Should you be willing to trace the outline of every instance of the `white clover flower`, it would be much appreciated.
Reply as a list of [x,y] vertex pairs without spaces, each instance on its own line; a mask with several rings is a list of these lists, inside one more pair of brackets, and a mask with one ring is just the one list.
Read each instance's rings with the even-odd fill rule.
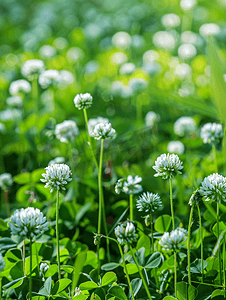
[[4,173],[0,175],[0,187],[2,190],[6,190],[8,187],[12,186],[13,182],[13,179],[11,174],[9,173]]
[[137,35],[133,35],[132,37],[131,46],[136,49],[139,49],[144,47],[145,45],[145,40],[143,36],[141,35],[135,34]]
[[175,69],[177,65],[181,64],[180,63],[180,61],[178,57],[171,57],[168,64],[170,68]]
[[59,190],[61,189],[66,190],[65,187],[72,179],[70,176],[72,175],[72,173],[68,165],[64,164],[53,164],[55,165],[51,165],[45,168],[46,172],[41,175],[45,178],[43,179],[39,179],[43,182],[46,183],[45,186],[46,188],[50,188],[50,192],[52,193],[54,189]]
[[0,133],[2,134],[6,133],[6,128],[4,124],[0,122]]
[[16,210],[8,223],[9,228],[10,227],[12,235],[17,235],[23,238],[31,239],[33,240],[39,236],[45,231],[48,230],[49,224],[50,223],[46,221],[46,217],[44,217],[42,212],[39,209],[31,207],[27,207],[29,208],[18,210]]
[[129,244],[133,242],[137,241],[136,228],[134,222],[128,220],[119,225],[115,228],[114,232],[120,245],[127,244]]
[[92,106],[93,101],[93,97],[88,93],[84,93],[86,94],[77,94],[74,99],[74,101],[75,107],[79,109],[79,110],[83,109],[87,109]]
[[76,123],[74,121],[70,120],[65,120],[65,121],[61,123],[56,125],[55,132],[56,138],[60,140],[61,142],[65,143],[70,142],[74,140],[75,136],[78,136],[79,132],[79,130]]
[[211,175],[208,175],[210,176],[204,178],[203,182],[201,184],[199,191],[202,196],[204,196],[206,201],[211,201],[209,200],[217,201],[221,202],[221,200],[226,201],[226,179],[224,176],[217,174],[219,173],[215,173]]
[[113,35],[112,40],[113,45],[117,48],[121,49],[125,49],[129,47],[130,47],[131,43],[131,36],[126,32],[117,32],[117,33]]
[[142,69],[150,75],[153,75],[157,73],[161,70],[161,65],[159,63],[153,62],[151,63],[147,63],[142,66]]
[[1,253],[0,254],[0,274],[2,272],[5,267],[5,262]]
[[13,81],[10,85],[9,89],[9,93],[12,95],[15,95],[21,92],[28,93],[31,91],[31,86],[29,82],[23,79],[21,79],[19,80]]
[[124,178],[122,178],[118,180],[115,186],[115,191],[117,194],[121,194],[119,193],[123,192],[124,182],[127,180]]
[[121,97],[124,98],[131,98],[133,94],[133,90],[132,90],[131,86],[127,85],[123,85],[121,93]]
[[181,0],[180,3],[181,9],[184,11],[191,10],[197,3],[197,1],[195,0]]
[[143,55],[143,63],[152,63],[159,60],[159,55],[157,51],[153,50],[150,50],[146,51]]
[[195,205],[199,204],[199,203],[202,199],[202,195],[201,195],[199,190],[197,188],[193,193],[189,200],[189,203],[188,203],[191,207],[194,203]]
[[182,97],[187,97],[193,95],[195,91],[195,87],[193,83],[192,82],[188,82],[186,81],[184,82],[183,82],[180,89],[178,89],[178,94]]
[[124,83],[120,81],[114,81],[113,83],[112,81],[111,88],[112,93],[116,96],[120,96],[123,88],[124,87]]
[[10,109],[2,110],[0,113],[0,120],[3,121],[15,121],[21,119],[22,119],[22,111],[20,109],[16,109],[8,108]]
[[21,108],[23,105],[23,101],[21,97],[19,96],[13,96],[6,99],[7,106],[8,105],[14,108]]
[[50,58],[54,57],[57,53],[56,49],[52,46],[48,45],[43,45],[39,50],[39,55],[44,58]]
[[71,47],[73,48],[68,49],[67,54],[66,54],[68,59],[74,62],[78,62],[77,61],[82,59],[85,55],[83,50],[81,48],[75,47]]
[[72,84],[74,81],[74,75],[69,71],[65,70],[61,70],[59,74],[60,74],[59,83],[60,86],[64,86]]
[[201,75],[196,78],[195,82],[198,87],[203,87],[207,86],[210,82],[209,78],[205,75]]
[[182,243],[186,241],[188,232],[183,228],[178,227],[178,228],[170,232],[165,232],[161,238],[159,242],[159,243],[163,248],[163,250],[168,250],[166,251],[175,250],[184,247],[184,245],[179,245]]
[[196,47],[192,44],[191,44],[185,43],[187,44],[182,44],[178,49],[178,54],[180,58],[185,59],[190,59],[196,56],[197,52]]
[[161,154],[163,155],[159,156],[155,162],[155,166],[153,166],[153,169],[158,173],[153,176],[157,177],[160,176],[164,179],[169,179],[173,178],[178,174],[182,174],[181,170],[183,169],[182,163],[179,158],[178,155],[174,154],[169,154],[169,152],[166,156],[166,154]]
[[40,266],[40,272],[43,274],[45,274],[48,269],[49,269],[49,265],[46,263],[41,263]]
[[131,63],[127,63],[123,64],[120,68],[119,73],[122,75],[129,75],[133,73],[134,73],[134,72],[136,68],[135,64]]
[[183,136],[187,134],[190,134],[196,132],[197,128],[196,124],[193,118],[189,117],[185,116],[187,117],[180,117],[174,124],[174,133],[182,137]]
[[109,120],[106,118],[98,117],[96,118],[92,118],[88,120],[88,127],[89,135],[91,136],[94,129],[97,124],[101,123],[105,124],[109,123]]
[[223,134],[223,129],[222,124],[212,123],[206,123],[201,129],[200,135],[203,140],[204,143],[211,143],[218,142],[223,138],[224,132]]
[[43,61],[38,59],[30,59],[32,60],[27,60],[22,67],[21,72],[23,76],[29,78],[27,79],[32,80],[35,76],[39,77],[37,76],[42,73],[45,69],[45,65]]
[[60,164],[65,162],[65,158],[63,157],[56,157],[55,159],[51,160],[48,164],[48,166],[55,164]]
[[124,63],[128,60],[128,58],[126,54],[122,52],[118,52],[114,53],[111,57],[111,60],[114,64],[119,65],[123,64]]
[[162,202],[160,197],[157,192],[157,194],[146,192],[148,193],[144,193],[137,199],[136,204],[138,211],[141,211],[149,214],[154,212],[155,210],[159,209],[160,206],[162,206]]
[[143,90],[147,87],[148,83],[145,79],[141,78],[132,78],[131,80],[130,78],[129,85],[132,89],[133,91],[138,92],[142,91]]
[[125,181],[123,183],[123,192],[127,194],[136,194],[142,192],[142,186],[139,184],[142,180],[142,178],[137,175],[133,178],[132,175],[129,175]]
[[201,36],[206,37],[218,34],[220,32],[220,28],[217,24],[213,23],[206,23],[208,24],[204,24],[199,28],[199,32]]
[[75,290],[74,296],[82,295],[82,293],[79,287],[76,287]]
[[185,147],[183,143],[179,141],[171,141],[170,143],[169,141],[167,148],[168,152],[173,153],[179,154],[183,154],[185,150]]
[[154,111],[150,111],[146,114],[145,118],[145,122],[146,126],[147,126],[151,128],[160,121],[160,115],[155,113]]
[[179,16],[173,13],[168,14],[164,15],[161,19],[161,21],[164,27],[169,28],[171,28],[176,27],[180,25],[180,20]]
[[192,73],[192,69],[189,65],[185,63],[180,63],[182,64],[177,65],[174,72],[175,76],[181,79],[182,80],[186,78],[190,78]]
[[47,70],[40,74],[39,79],[39,83],[43,89],[47,88],[51,85],[54,85],[58,83],[60,79],[60,74],[58,70],[57,70],[49,69],[51,70]]
[[62,37],[60,37],[56,38],[53,42],[53,44],[57,49],[61,50],[65,49],[68,45],[68,43],[67,39],[66,39]]
[[197,44],[197,40],[198,40],[196,33],[195,33],[191,31],[186,31],[182,33],[181,36],[181,41],[186,44]]
[[153,37],[153,41],[154,45],[158,48],[161,48],[167,50],[172,50],[174,49],[176,45],[176,41],[174,37],[171,33],[164,31],[160,31],[156,33],[155,34]]
[[94,60],[93,61],[89,61],[84,67],[84,70],[86,74],[93,74],[98,71],[98,70],[100,66],[98,62]]
[[111,126],[111,123],[100,123],[95,126],[91,136],[98,140],[101,139],[114,139],[116,136],[115,128],[114,130]]

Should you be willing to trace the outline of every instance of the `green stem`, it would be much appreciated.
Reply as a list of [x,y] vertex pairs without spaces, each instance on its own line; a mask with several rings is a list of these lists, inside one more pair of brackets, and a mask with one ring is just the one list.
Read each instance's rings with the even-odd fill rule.
[[23,242],[23,267],[24,277],[26,275],[25,266],[25,239]]
[[142,121],[142,103],[140,103],[141,99],[140,102],[137,96],[136,97],[136,115],[137,121]]
[[176,291],[177,277],[177,262],[176,251],[174,251],[174,282],[175,296],[176,298]]
[[130,207],[130,220],[133,221],[133,194],[131,194],[129,195]]
[[149,300],[152,300],[151,294],[150,293],[145,279],[143,275],[141,269],[140,271],[140,267],[137,261],[136,257],[133,252],[133,250],[130,244],[129,243],[130,251],[131,253],[134,261],[136,265],[141,278],[145,288],[146,292],[148,296]]
[[171,210],[172,222],[173,226],[173,230],[175,230],[175,223],[174,216],[173,203],[172,188],[172,179],[171,178],[169,179],[170,185],[170,196]]
[[[223,245],[223,275],[224,289],[224,291],[226,287],[226,283],[225,268],[226,268],[225,261],[225,250],[226,244],[225,240],[225,236],[224,234]],[[226,292],[224,292],[224,297],[226,296]]]
[[217,174],[218,172],[218,168],[217,159],[217,155],[216,146],[213,142],[212,147],[214,159],[215,171]]
[[[220,280],[220,284],[222,284],[222,275],[221,260],[220,245],[220,241],[219,243],[218,253],[219,265]],[[217,237],[219,242],[219,234],[220,236],[219,229],[219,201],[217,198]]]
[[203,258],[204,260],[203,253],[203,241],[202,226],[202,222],[200,210],[198,203],[197,205],[198,212],[199,218],[200,233],[201,247],[201,264],[202,280],[203,283],[204,279],[204,273]]
[[0,278],[0,300],[2,299],[2,278]]
[[58,272],[58,277],[59,281],[61,279],[60,264],[60,256],[59,239],[59,190],[57,190],[56,199],[57,197],[56,202],[56,232],[57,248],[57,256]]
[[86,128],[86,132],[89,146],[90,146],[91,151],[94,163],[96,167],[97,172],[99,173],[98,163],[97,162],[94,152],[91,140],[89,133],[88,126],[88,119],[86,109],[83,109],[85,121]]
[[37,116],[39,113],[39,104],[38,89],[38,78],[34,78],[31,83],[32,87],[32,96],[34,103],[35,101],[36,111]]
[[32,239],[30,239],[30,271],[29,286],[29,296],[30,300],[32,299]]
[[[103,218],[104,230],[107,237],[108,235],[108,231],[106,221],[105,205],[104,201],[103,188],[102,189],[102,208]],[[109,263],[110,261],[110,252],[109,241],[107,238],[106,242],[107,246],[107,259]]]
[[187,245],[188,261],[188,276],[190,286],[191,284],[191,278],[190,263],[191,265],[190,258],[191,260],[190,254],[191,250],[190,252],[190,243],[191,233],[192,221],[194,206],[194,205],[193,203],[191,208],[189,220],[188,231]]
[[34,244],[35,246],[36,256],[37,266],[38,270],[38,274],[40,274],[40,267],[39,263],[38,254],[36,243]]
[[153,219],[152,215],[150,215],[151,219],[151,238],[152,244],[151,249],[153,253],[154,251],[154,244],[153,229]]
[[132,286],[130,280],[127,268],[124,257],[121,245],[119,244],[117,240],[114,239],[107,236],[102,235],[102,237],[106,238],[107,240],[111,240],[117,243],[120,253],[121,257],[123,261],[123,264],[127,279],[128,284],[131,292],[132,299],[135,300],[135,298],[133,292]]
[[4,190],[4,195],[6,208],[7,212],[7,216],[10,217],[10,210],[8,196],[8,192],[6,187]]

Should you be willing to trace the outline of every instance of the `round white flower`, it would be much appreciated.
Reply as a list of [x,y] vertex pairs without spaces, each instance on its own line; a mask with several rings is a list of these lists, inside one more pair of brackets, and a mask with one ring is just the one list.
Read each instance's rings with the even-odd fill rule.
[[119,243],[119,244],[123,245],[125,244],[129,244],[133,242],[137,241],[136,229],[135,224],[131,221],[128,220],[117,226],[114,231],[115,234]]
[[0,133],[2,134],[6,133],[6,128],[4,124],[0,122]]
[[10,109],[2,110],[0,113],[0,120],[3,121],[15,121],[21,119],[22,119],[22,111],[20,109],[16,109],[8,108]]
[[120,81],[114,81],[113,83],[112,81],[111,88],[112,93],[116,96],[120,96],[123,88],[124,87],[124,83]]
[[126,63],[122,65],[119,71],[120,74],[123,75],[127,75],[131,74],[135,71],[136,67],[135,64],[131,63]]
[[182,63],[178,65],[177,65],[174,72],[175,76],[181,79],[182,80],[186,78],[192,77],[191,76],[192,72],[192,68],[187,64],[186,63]]
[[217,24],[213,23],[206,23],[208,24],[204,24],[199,28],[199,32],[201,36],[206,37],[218,34],[220,32],[220,28]]
[[182,163],[179,158],[178,155],[174,154],[169,154],[169,152],[166,156],[166,154],[161,154],[163,155],[159,156],[155,162],[155,166],[153,166],[153,169],[158,173],[153,176],[157,177],[160,176],[164,179],[169,179],[173,178],[178,174],[182,174],[181,170],[183,169]]
[[40,74],[39,79],[39,83],[43,89],[47,88],[51,85],[54,85],[58,83],[60,79],[60,75],[59,71],[51,69],[49,70],[47,70]]
[[13,179],[11,174],[9,173],[4,173],[0,175],[0,187],[2,190],[6,190],[8,187],[12,186],[13,182]]
[[48,269],[49,269],[49,265],[46,263],[41,263],[40,266],[40,272],[43,274],[45,274]]
[[133,178],[130,174],[127,178],[122,178],[118,180],[115,186],[115,191],[118,195],[119,194],[122,192],[126,193],[127,194],[136,194],[142,192],[142,186],[139,184],[142,180],[142,178],[137,175]]
[[196,56],[197,52],[196,47],[194,45],[190,44],[182,44],[178,49],[178,54],[180,58],[185,59],[190,59]]
[[130,78],[129,85],[132,89],[133,91],[138,92],[142,91],[143,90],[147,87],[148,83],[145,79],[141,78],[132,78],[131,80]]
[[116,137],[115,128],[114,130],[111,126],[111,123],[100,123],[95,126],[91,136],[98,140],[101,139],[114,139]]
[[65,158],[63,157],[56,157],[55,159],[51,160],[48,164],[48,166],[55,164],[60,164],[65,162]]
[[55,132],[56,138],[60,140],[61,142],[66,143],[74,140],[75,136],[76,136],[79,134],[79,130],[76,123],[74,121],[70,120],[65,120],[65,121],[61,123],[56,125]]
[[129,47],[131,44],[131,36],[126,32],[117,32],[117,33],[113,35],[112,40],[113,45],[117,48],[121,49],[125,49]]
[[105,124],[109,123],[109,120],[106,118],[98,117],[96,118],[92,118],[88,120],[88,127],[89,135],[91,136],[94,129],[97,124],[101,123]]
[[159,60],[159,55],[157,51],[153,50],[150,50],[146,51],[143,55],[143,62],[146,63],[151,63]]
[[213,123],[207,123],[201,128],[201,132],[200,135],[203,140],[204,144],[205,143],[219,142],[222,139],[224,134],[223,132],[223,128],[221,124]]
[[38,59],[33,59],[31,60],[27,60],[22,67],[21,72],[23,76],[28,78],[28,79],[32,80],[34,76],[37,76],[42,73],[45,69],[45,65],[43,61]]
[[21,97],[19,96],[13,96],[11,97],[10,97],[6,99],[7,105],[8,105],[15,108],[21,108],[23,105],[23,101]]
[[186,31],[182,33],[181,36],[181,41],[186,44],[196,44],[198,39],[196,33],[195,33],[191,31]]
[[180,25],[180,20],[179,16],[173,13],[168,14],[164,15],[161,19],[161,21],[164,27],[169,28],[171,28],[176,27]]
[[68,41],[64,38],[63,37],[59,37],[57,38],[53,41],[53,45],[58,49],[61,50],[65,49],[68,45]]
[[182,10],[186,11],[192,9],[197,3],[197,1],[195,0],[182,0],[180,1],[180,5],[182,9]]
[[129,98],[133,95],[133,91],[131,87],[132,86],[127,85],[123,85],[122,88],[121,93],[121,97],[124,98]]
[[196,124],[193,118],[189,117],[185,116],[187,117],[180,117],[174,124],[174,133],[182,137],[183,136],[187,134],[190,134],[196,132],[197,128]]
[[185,150],[185,147],[183,143],[179,141],[173,141],[169,142],[169,143],[167,147],[168,152],[173,153],[179,154],[183,154]]
[[39,209],[31,207],[27,207],[29,208],[18,210],[16,210],[12,216],[8,224],[10,228],[13,235],[17,235],[23,238],[31,239],[33,240],[39,236],[45,231],[48,230],[49,224],[50,223],[46,221],[46,217],[44,217],[42,212]]
[[222,200],[225,201],[226,201],[226,179],[224,176],[217,174],[219,173],[215,173],[211,175],[210,174],[207,178],[206,176],[203,181],[199,190],[200,194],[205,197],[205,200],[208,201],[210,200],[217,201],[221,202]]
[[11,95],[15,95],[19,93],[20,92],[29,93],[31,90],[31,86],[29,82],[23,79],[18,80],[14,81],[10,84],[9,90],[9,92]]
[[128,60],[128,58],[126,54],[122,52],[118,52],[114,53],[111,57],[111,60],[114,64],[119,65],[123,64],[124,63]]
[[176,41],[174,37],[171,33],[164,31],[160,31],[156,33],[155,34],[153,37],[153,41],[154,45],[158,48],[161,48],[167,50],[172,50],[174,49],[176,45]]
[[53,164],[55,165],[51,165],[45,168],[46,172],[41,175],[45,178],[43,179],[39,179],[43,182],[46,183],[45,186],[46,188],[50,188],[50,192],[52,193],[54,189],[59,190],[61,189],[66,190],[65,187],[72,179],[70,176],[72,175],[72,173],[68,165],[64,164]]
[[82,59],[85,55],[83,50],[77,47],[74,47],[70,48],[67,52],[67,58],[72,61],[75,62]]
[[39,53],[41,57],[46,58],[50,58],[54,57],[57,53],[56,49],[52,46],[48,45],[44,45],[39,49]]
[[86,94],[77,94],[74,99],[74,101],[75,107],[79,109],[79,110],[83,109],[87,109],[91,106],[93,101],[93,97],[88,93],[84,93]]
[[150,111],[146,114],[145,118],[145,122],[146,126],[150,127],[151,128],[160,121],[160,117],[158,113],[157,115],[154,111]]
[[161,239],[159,242],[159,243],[163,248],[163,249],[168,251],[171,250],[175,250],[184,247],[184,245],[179,245],[182,243],[186,241],[188,232],[183,228],[178,227],[178,228],[170,232],[165,232],[161,238]]
[[59,74],[60,76],[59,80],[59,84],[60,86],[64,86],[72,84],[74,81],[74,75],[69,71],[65,70],[61,70]]
[[160,197],[157,192],[157,194],[146,192],[148,193],[144,193],[137,199],[136,204],[138,211],[141,211],[150,214],[154,212],[155,210],[159,209],[160,206],[162,206],[162,202]]
[[197,188],[193,193],[189,200],[189,203],[188,203],[191,207],[194,203],[195,205],[199,204],[202,199],[202,195],[201,195],[199,190]]

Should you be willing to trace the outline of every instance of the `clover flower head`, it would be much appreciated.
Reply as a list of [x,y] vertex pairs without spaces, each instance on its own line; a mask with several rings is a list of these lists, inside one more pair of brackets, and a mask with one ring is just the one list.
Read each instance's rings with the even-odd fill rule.
[[178,155],[174,154],[168,154],[163,154],[157,158],[157,159],[155,162],[155,166],[153,166],[153,169],[158,173],[154,175],[155,177],[160,176],[164,179],[169,179],[173,178],[178,174],[182,174],[181,170],[183,169],[182,163],[179,158]]
[[2,272],[5,267],[5,262],[1,253],[0,254],[0,274]]
[[40,180],[45,183],[45,187],[48,188],[50,188],[50,192],[52,193],[54,189],[59,190],[61,189],[66,190],[65,187],[72,179],[70,176],[72,175],[72,173],[68,165],[64,164],[54,164],[45,168],[46,172],[41,175],[45,178]]
[[62,87],[72,84],[74,81],[74,75],[69,71],[65,70],[61,70],[60,73],[59,86],[63,86]]
[[128,220],[118,225],[115,229],[115,231],[114,231],[118,241],[121,245],[128,244],[137,241],[136,228],[135,223],[132,221]]
[[193,44],[185,43],[181,45],[178,49],[178,54],[180,58],[185,59],[190,59],[196,56],[197,52],[196,48]]
[[188,232],[184,228],[178,227],[178,228],[170,232],[165,232],[161,238],[159,242],[159,243],[163,248],[163,250],[168,250],[166,251],[175,250],[184,247],[184,245],[179,245],[182,243],[186,241]]
[[143,193],[137,200],[136,206],[137,206],[138,211],[141,211],[147,213],[152,213],[156,210],[159,209],[160,206],[162,206],[162,202],[160,197],[157,192],[157,194],[146,192],[148,193]]
[[65,120],[65,121],[56,125],[55,132],[56,138],[60,140],[61,142],[66,143],[74,140],[75,136],[78,136],[79,132],[79,130],[76,123],[74,121],[70,120]]
[[30,59],[32,60],[27,60],[22,67],[21,72],[23,76],[29,78],[27,79],[31,80],[36,76],[37,76],[42,73],[45,69],[45,65],[43,61],[38,59]]
[[98,118],[92,118],[88,120],[88,129],[90,136],[91,136],[94,129],[97,124],[102,123],[106,124],[110,122],[109,121],[107,118],[100,117],[96,117]]
[[197,129],[196,123],[195,122],[193,118],[186,116],[184,117],[180,117],[174,124],[174,133],[182,137],[183,136],[187,134],[189,134],[194,133]]
[[192,69],[189,64],[183,63],[182,63],[177,65],[174,71],[174,75],[180,79],[181,80],[187,79],[187,78],[189,79],[190,78],[192,73]]
[[81,49],[77,47],[73,47],[69,48],[66,55],[67,55],[67,58],[73,62],[75,62],[83,58],[85,55],[82,49]]
[[157,51],[153,50],[150,50],[146,51],[143,55],[142,60],[143,58],[143,62],[144,64],[151,63],[155,62],[159,60],[159,53]]
[[129,85],[133,91],[138,92],[139,92],[146,88],[148,84],[148,83],[145,79],[141,78],[132,78],[131,80],[130,78]]
[[151,128],[160,121],[160,117],[159,114],[158,114],[153,111],[149,111],[146,115],[145,118],[145,122],[146,126],[147,126]]
[[208,201],[212,200],[221,202],[221,200],[226,201],[226,179],[224,176],[217,174],[219,173],[215,173],[211,175],[210,174],[207,178],[206,176],[203,181],[199,190],[200,194],[206,198],[205,200]]
[[77,94],[74,99],[74,101],[75,107],[79,109],[79,110],[83,109],[87,109],[92,105],[93,101],[93,97],[88,93],[84,93],[86,94]]
[[101,139],[113,139],[117,136],[116,135],[115,129],[112,128],[111,123],[100,123],[95,126],[91,136],[98,140]]
[[49,58],[54,57],[57,53],[56,49],[53,46],[49,45],[44,45],[39,49],[39,53],[41,57],[45,58]]
[[131,36],[126,32],[120,31],[122,32],[118,32],[114,34],[112,38],[112,42],[115,47],[120,49],[124,49],[128,48],[131,44]]
[[6,190],[8,187],[12,186],[13,182],[13,179],[11,174],[9,173],[4,173],[0,175],[0,187],[2,190]]
[[41,263],[40,266],[40,272],[43,274],[45,274],[48,269],[49,269],[49,265],[46,263]]
[[7,108],[9,109],[3,110],[0,112],[0,120],[3,121],[13,121],[18,120],[22,118],[22,111],[19,109],[11,108]]
[[213,123],[206,123],[201,129],[200,135],[203,140],[204,143],[210,143],[219,142],[223,137],[223,128],[221,124]]
[[122,52],[118,52],[114,53],[111,57],[112,64],[113,62],[116,65],[120,65],[124,63],[128,60],[128,58],[126,54]]
[[58,83],[60,79],[60,74],[58,70],[49,69],[40,74],[39,79],[39,83],[43,89],[45,89],[52,85],[54,85]]
[[123,192],[127,194],[136,194],[142,192],[142,186],[139,184],[142,180],[142,178],[137,175],[133,178],[132,174],[131,176],[130,174],[124,182],[123,185]]
[[25,209],[16,210],[8,223],[9,228],[10,227],[12,235],[17,235],[25,239],[26,238],[34,240],[36,238],[41,235],[44,231],[48,230],[49,224],[50,223],[46,221],[46,217],[44,217],[42,212],[39,209],[31,207],[29,207]]
[[13,97],[8,97],[6,100],[8,106],[15,108],[21,108],[23,105],[23,101],[21,97],[19,96],[11,96]]
[[184,11],[186,11],[190,10],[197,4],[197,0],[181,0],[180,3],[181,9]]
[[199,29],[199,32],[201,36],[206,37],[218,34],[220,32],[220,28],[217,24],[213,23],[205,23],[207,24],[203,24]]
[[9,93],[12,95],[15,95],[21,92],[25,93],[29,93],[31,90],[31,86],[29,82],[23,79],[18,79],[20,80],[13,81],[10,85],[9,89]]
[[0,122],[0,133],[2,134],[6,133],[6,128],[4,124]]
[[118,195],[119,194],[123,191],[124,183],[126,180],[125,178],[122,178],[118,180],[115,186],[115,191]]
[[65,162],[65,158],[63,157],[56,157],[55,159],[51,160],[48,164],[48,166],[55,164],[65,163],[63,162]]
[[135,64],[131,63],[126,63],[122,65],[121,66],[119,71],[121,75],[128,75],[132,74],[135,70],[136,68]]
[[171,28],[176,27],[180,25],[180,20],[179,16],[173,13],[168,14],[164,15],[161,19],[161,21],[164,27],[169,28]]
[[169,143],[167,147],[168,152],[173,153],[179,154],[183,154],[185,150],[185,147],[183,143],[179,141],[173,141],[169,142]]
[[161,48],[167,50],[172,50],[174,49],[176,45],[176,41],[174,37],[170,32],[164,31],[160,31],[156,33],[155,33],[153,37],[153,41],[154,45],[158,48]]
[[199,190],[197,189],[196,189],[191,196],[189,200],[189,203],[188,203],[191,207],[194,203],[195,205],[199,204],[202,199],[202,195],[201,195]]

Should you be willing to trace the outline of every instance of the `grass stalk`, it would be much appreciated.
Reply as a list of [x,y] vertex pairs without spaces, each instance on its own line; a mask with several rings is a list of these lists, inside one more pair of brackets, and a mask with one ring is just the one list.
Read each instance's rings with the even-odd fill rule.
[[190,245],[191,233],[192,221],[194,206],[194,204],[192,204],[192,208],[191,206],[189,221],[188,230],[187,247],[188,259],[188,281],[190,285],[191,283],[191,273],[190,269],[191,261],[190,262],[191,258],[191,252]]
[[130,209],[130,220],[133,221],[133,194],[131,194],[129,195]]
[[151,251],[154,252],[154,244],[153,229],[153,217],[150,213],[151,223],[151,243],[152,241],[151,246]]
[[175,296],[176,298],[176,291],[177,277],[177,262],[176,251],[174,251],[174,284]]
[[226,281],[225,270],[226,266],[225,261],[225,250],[226,244],[225,239],[225,235],[224,233],[223,244],[223,278],[224,292],[224,298],[226,295],[226,290],[225,292],[226,285]]
[[39,104],[38,89],[38,78],[35,77],[35,79],[34,77],[31,83],[32,89],[32,96],[33,100],[35,103],[35,108],[36,108],[35,112],[38,116],[39,112]]
[[202,222],[200,210],[198,203],[197,205],[199,220],[200,231],[201,247],[201,264],[202,280],[203,283],[204,279],[204,272],[203,259],[204,261],[203,252],[203,239],[202,226]]
[[[220,284],[222,284],[222,273],[221,260],[220,245],[220,241],[219,243],[218,254],[219,266],[220,280]],[[220,231],[219,230],[219,199],[217,199],[217,238],[219,242]]]
[[145,279],[143,275],[141,269],[140,271],[140,267],[137,261],[136,257],[133,252],[133,250],[131,246],[132,245],[129,245],[131,254],[132,254],[133,259],[138,269],[138,271],[142,280],[144,286],[149,299],[150,300],[152,300],[151,294],[150,293]]
[[171,178],[169,179],[170,185],[170,197],[171,211],[172,220],[173,230],[175,230],[175,223],[174,216],[173,203],[172,188],[172,180]]
[[217,156],[217,152],[215,143],[212,143],[212,148],[214,159],[215,172],[218,173],[218,169]]
[[8,197],[8,191],[6,187],[4,190],[4,196],[6,208],[8,218],[9,216],[10,218],[10,209]]
[[23,240],[23,267],[24,277],[26,275],[25,266],[25,240]]
[[29,286],[29,299],[31,300],[32,298],[32,239],[30,239],[30,271]]
[[61,279],[60,264],[60,256],[59,239],[59,190],[57,190],[56,199],[56,232],[57,248],[57,256],[58,272],[58,277],[59,281]]

